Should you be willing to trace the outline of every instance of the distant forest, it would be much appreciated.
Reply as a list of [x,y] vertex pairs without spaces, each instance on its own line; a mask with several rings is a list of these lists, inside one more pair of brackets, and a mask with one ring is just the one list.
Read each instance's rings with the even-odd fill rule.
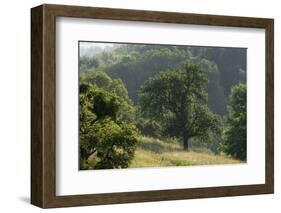
[[138,103],[138,97],[137,92],[142,84],[150,77],[160,72],[169,70],[180,67],[187,61],[191,61],[201,65],[207,71],[209,81],[207,86],[208,98],[208,103],[211,109],[216,113],[222,115],[226,114],[227,97],[229,96],[231,87],[240,82],[246,84],[246,48],[231,48],[209,47],[176,46],[160,45],[140,45],[136,44],[120,45],[116,44],[115,46],[106,48],[104,52],[100,47],[81,48],[80,71],[81,77],[92,69],[101,70],[105,71],[112,79],[121,78],[127,89],[129,97],[134,103]]
[[[185,133],[175,133],[175,127],[171,130],[169,126],[163,123],[172,123],[174,118],[178,124],[185,113],[179,114],[168,107],[176,103],[175,108],[180,101],[172,98],[161,99],[158,105],[152,103],[158,95],[161,96],[161,89],[174,89],[164,85],[166,79],[168,84],[173,81],[179,82],[179,88],[195,95],[186,98],[187,106],[198,108],[195,102],[199,101],[203,107],[206,99],[206,108],[192,112],[196,119],[197,114],[212,120],[202,121],[198,128],[215,133],[217,138],[212,137],[211,142],[204,146],[216,153],[223,152],[237,159],[246,160],[246,82],[247,52],[245,48],[204,47],[188,46],[158,45],[126,44],[117,44],[103,47],[86,45],[86,42],[81,42],[79,63],[80,83],[80,156],[81,160],[80,165],[81,169],[100,168],[127,168],[134,155],[134,149],[129,149],[126,156],[122,150],[122,157],[115,149],[114,160],[108,161],[109,156],[104,157],[104,153],[93,157],[93,153],[98,153],[98,142],[92,142],[99,139],[89,137],[93,124],[100,127],[105,128],[108,123],[112,122],[108,128],[112,128],[115,124],[130,135],[135,135],[137,139],[142,135],[163,140],[163,136],[170,138],[176,137],[179,142]],[[199,85],[195,82],[193,88],[186,88],[186,83],[181,84],[180,79],[190,80],[197,79]],[[233,141],[233,137],[242,137],[243,144],[233,145],[228,144],[223,140]],[[201,133],[200,137],[189,140],[192,145],[205,144]],[[90,156],[99,160],[90,165],[89,160]],[[163,113],[157,117],[152,116],[163,109]],[[243,123],[243,130],[234,127]],[[235,105],[239,104],[244,106],[236,109]],[[215,127],[203,127],[209,123]],[[182,122],[181,125],[188,126],[188,122]],[[177,91],[170,94],[176,95]],[[168,137],[164,132],[169,132]],[[157,80],[163,84],[157,84]],[[177,88],[177,83],[173,86]],[[138,143],[132,139],[133,143]],[[103,150],[107,148],[101,146]],[[239,122],[235,124],[239,118]]]

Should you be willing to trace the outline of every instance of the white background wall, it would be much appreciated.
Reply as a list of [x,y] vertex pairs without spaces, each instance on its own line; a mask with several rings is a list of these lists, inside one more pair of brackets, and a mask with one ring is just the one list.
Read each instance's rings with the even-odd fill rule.
[[48,212],[94,212],[120,212],[124,213],[139,212],[207,212],[226,212],[230,213],[262,211],[271,212],[278,212],[277,208],[281,206],[281,189],[280,180],[281,172],[280,168],[281,154],[279,142],[281,138],[281,115],[280,110],[281,98],[280,94],[281,86],[280,63],[277,59],[281,57],[280,46],[281,15],[279,1],[269,0],[264,1],[238,0],[233,1],[225,0],[142,0],[138,1],[122,0],[116,1],[112,0],[80,1],[71,0],[51,1],[45,2],[37,0],[20,1],[10,0],[1,2],[0,11],[0,24],[1,28],[0,37],[0,113],[0,138],[1,143],[0,154],[0,212],[10,212],[17,210],[24,212],[38,212],[43,210],[29,205],[30,179],[30,8],[43,3],[50,3],[108,7],[183,12],[228,15],[275,18],[275,24],[275,113],[275,195],[244,196],[238,197],[203,199],[147,203],[113,205],[105,206],[52,209]]

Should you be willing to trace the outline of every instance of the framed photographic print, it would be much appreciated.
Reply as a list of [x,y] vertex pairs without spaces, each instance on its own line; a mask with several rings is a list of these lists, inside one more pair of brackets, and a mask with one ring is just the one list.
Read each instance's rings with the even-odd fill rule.
[[56,5],[42,5],[31,9],[31,107],[32,112],[31,149],[31,203],[42,208],[169,200],[274,193],[274,19],[224,16],[87,7]]

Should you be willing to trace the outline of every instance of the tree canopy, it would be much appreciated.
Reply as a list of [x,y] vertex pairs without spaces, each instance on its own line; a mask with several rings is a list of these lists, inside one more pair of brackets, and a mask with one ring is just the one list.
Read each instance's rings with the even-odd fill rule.
[[209,137],[213,134],[220,134],[221,126],[219,117],[210,111],[207,105],[207,100],[206,85],[208,80],[207,75],[199,66],[192,63],[187,63],[184,70],[164,72],[154,76],[144,83],[140,90],[140,101],[141,109],[145,116],[162,122],[163,128],[163,133],[172,136],[182,136],[184,144],[184,149],[188,150],[188,140],[193,137]]
[[90,85],[93,84],[97,86],[99,88],[101,88],[106,91],[110,94],[114,94],[120,105],[117,114],[118,119],[130,122],[134,122],[135,120],[136,113],[131,101],[128,95],[128,92],[122,80],[118,78],[119,79],[111,79],[105,72],[99,71],[95,71],[93,72],[87,73],[83,75],[81,75],[81,80],[79,81],[86,83]]
[[229,98],[229,102],[227,110],[227,123],[228,125],[225,132],[224,137],[225,138],[222,150],[226,153],[234,157],[242,160],[246,160],[247,154],[247,149],[246,142],[247,138],[246,113],[246,85],[241,83],[232,87],[231,92]]

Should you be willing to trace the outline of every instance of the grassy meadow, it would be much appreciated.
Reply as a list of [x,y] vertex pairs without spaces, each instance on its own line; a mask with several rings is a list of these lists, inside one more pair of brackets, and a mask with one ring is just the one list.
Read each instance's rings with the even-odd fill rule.
[[[181,144],[180,144],[175,140],[169,140],[163,141],[159,139],[151,137],[143,136],[139,136],[137,146],[134,157],[131,163],[128,168],[135,168],[158,167],[188,166],[205,165],[233,164],[242,163],[246,162],[224,155],[223,153],[219,154],[215,154],[209,150],[205,148],[191,148],[189,152],[184,151]],[[90,158],[89,164],[95,163],[95,157],[93,154]]]
[[166,142],[156,139],[149,137],[142,136],[138,138],[138,143],[135,155],[129,168],[156,167],[181,166],[209,165],[214,164],[226,164],[243,163],[243,161],[232,158],[222,154],[215,154],[208,150],[203,148],[199,149],[191,148],[189,152],[187,152],[182,149],[182,146],[175,141],[170,141]]

